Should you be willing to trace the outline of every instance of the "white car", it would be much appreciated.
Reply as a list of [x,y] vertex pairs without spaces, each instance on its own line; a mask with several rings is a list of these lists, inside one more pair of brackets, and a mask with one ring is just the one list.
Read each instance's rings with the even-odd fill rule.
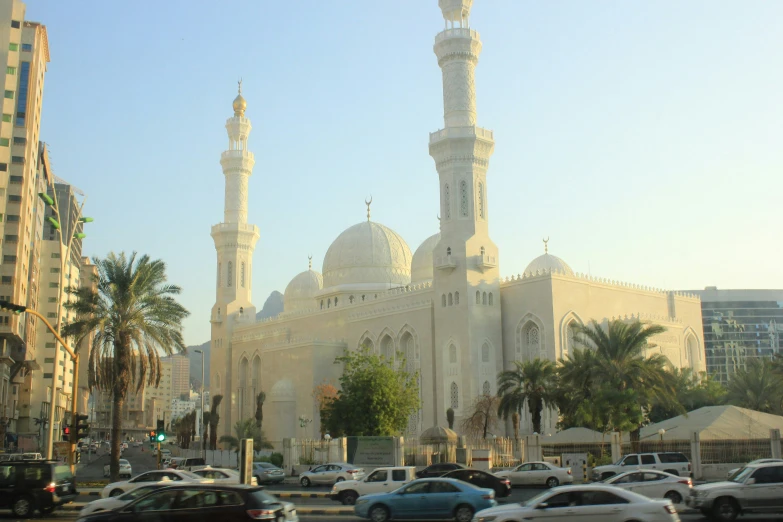
[[658,471],[640,470],[627,472],[613,476],[603,481],[603,483],[631,491],[652,498],[667,498],[674,504],[680,504],[690,495],[693,484],[690,478],[677,476],[667,473]]
[[187,471],[173,470],[154,470],[142,474],[130,480],[126,481],[111,483],[104,488],[101,493],[101,498],[113,497],[121,495],[141,486],[148,485],[155,482],[159,482],[167,478],[171,481],[179,481],[207,483],[212,483],[213,481],[199,476]]
[[583,522],[625,522],[629,520],[640,522],[679,522],[677,511],[669,500],[661,499],[651,499],[635,493],[610,486],[599,485],[557,487],[522,503],[511,503],[479,511],[474,515],[473,522],[514,522],[522,520],[549,520],[553,521],[568,520]]
[[494,473],[495,476],[508,479],[512,486],[533,485],[544,485],[550,488],[556,487],[560,485],[573,483],[573,477],[571,468],[561,468],[547,462],[530,462],[522,464],[511,470],[507,471],[502,471]]
[[[213,468],[209,466],[204,467],[191,472],[205,479],[209,479],[218,484],[240,484],[240,475],[236,470],[224,468]],[[258,483],[256,477],[252,475],[251,480],[251,485],[257,485]]]
[[774,463],[778,463],[783,462],[783,459],[778,459],[768,458],[766,459],[760,459],[752,461],[747,464],[741,468],[735,468],[731,470],[727,473],[727,478],[731,478],[735,474],[746,466],[751,466],[759,464]]
[[[119,459],[119,477],[126,477],[130,478],[132,475],[132,469],[131,465],[128,460],[124,459]],[[110,463],[104,466],[103,472],[103,476],[107,478],[110,477]]]
[[153,483],[138,487],[124,494],[118,496],[99,499],[88,503],[84,505],[79,514],[80,517],[101,511],[107,511],[124,506],[126,504],[156,489],[172,484],[171,480],[166,479],[160,482]]
[[363,468],[359,468],[350,464],[342,463],[335,463],[321,465],[304,472],[300,476],[300,484],[303,488],[315,484],[327,484],[331,485],[337,482],[348,480],[361,480],[365,474]]

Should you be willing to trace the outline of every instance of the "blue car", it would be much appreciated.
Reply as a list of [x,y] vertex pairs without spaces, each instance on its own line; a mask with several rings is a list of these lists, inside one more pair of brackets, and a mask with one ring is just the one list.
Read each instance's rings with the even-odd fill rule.
[[479,488],[471,484],[453,479],[441,478],[428,478],[416,480],[390,493],[364,495],[356,501],[355,512],[357,516],[377,522],[385,522],[391,520],[416,519],[453,519],[459,522],[470,522],[476,512],[496,505],[494,490]]

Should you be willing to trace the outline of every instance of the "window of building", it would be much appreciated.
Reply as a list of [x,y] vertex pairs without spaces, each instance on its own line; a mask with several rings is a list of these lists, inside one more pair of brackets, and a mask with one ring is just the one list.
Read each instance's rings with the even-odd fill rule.
[[59,288],[59,284],[55,282],[50,282],[49,284],[49,288]]
[[8,66],[7,65],[6,73],[10,75],[15,75],[16,73],[16,67]]
[[61,257],[62,256],[58,253],[52,253],[51,256],[52,259],[60,259]]
[[483,305],[487,305],[487,294],[488,293],[484,292],[482,294],[482,303]]
[[453,364],[457,364],[457,350],[455,345],[451,344],[449,347],[449,362]]
[[24,164],[25,160],[24,157],[20,156],[12,156],[11,159],[13,164]]
[[13,140],[14,145],[25,145],[27,142],[26,138],[22,137],[14,137]]
[[21,26],[21,25],[20,21],[16,20],[11,20],[11,27],[14,28],[20,28]]
[[12,115],[10,114],[3,114],[2,117],[2,121],[5,122],[11,122],[12,120]]
[[449,293],[448,296],[448,304],[449,306],[453,306],[453,297],[452,293]]
[[32,44],[28,44],[22,43],[22,51],[25,52],[31,52],[32,50]]
[[458,385],[452,381],[451,385],[450,394],[451,404],[451,408],[455,410],[459,408],[459,392]]
[[490,381],[485,381],[483,385],[482,391],[484,395],[491,395],[491,386],[489,382]]
[[52,363],[54,362],[54,358],[52,357],[48,357],[44,359],[45,364],[46,363]]
[[19,44],[15,43],[9,43],[9,50],[12,51],[18,51],[19,47]]
[[337,306],[338,302],[338,297],[335,297],[334,302],[335,306]]
[[245,285],[245,264],[243,261],[241,264],[241,273],[240,275],[241,285],[244,289]]
[[352,295],[350,295],[349,298],[349,303],[352,304],[353,304],[353,303],[355,299],[356,298]]
[[8,164],[6,163],[0,163],[0,171],[2,171],[4,172],[8,170]]
[[8,147],[10,145],[10,141],[9,138],[0,138],[0,146]]
[[10,222],[19,222],[20,220],[20,216],[18,215],[14,215],[10,214],[8,215],[7,216],[7,221]]
[[15,255],[4,255],[3,258],[3,263],[10,264],[15,264],[17,260],[17,256]]
[[6,234],[5,239],[7,243],[17,243],[18,241],[18,235],[12,234]]
[[30,62],[26,61],[20,63],[19,86],[19,95],[17,101],[17,106],[16,125],[25,125],[25,118],[29,85],[29,78]]
[[53,319],[57,317],[57,314],[53,312],[49,312],[47,315],[48,318],[52,318]]
[[49,297],[48,300],[49,303],[55,303],[57,302],[57,298],[55,297]]
[[450,219],[450,189],[448,184],[445,184],[444,191],[444,215],[446,219]]
[[10,178],[10,183],[13,184],[22,184],[23,182],[23,176],[16,175],[12,175],[8,178]]
[[488,344],[484,343],[482,347],[481,358],[483,363],[489,363],[490,361],[490,349]]
[[14,97],[14,91],[10,90],[5,90],[4,93],[4,97],[7,99],[13,99]]
[[18,203],[22,201],[22,197],[18,195],[13,195],[13,194],[8,196],[8,201],[14,203]]
[[447,299],[445,294],[443,294],[442,297],[442,307],[445,307],[447,304],[446,298]]
[[230,287],[232,286],[233,272],[233,266],[232,261],[229,261],[228,263],[227,282],[227,286]]
[[447,247],[446,251],[446,255],[449,256],[451,255],[452,251],[450,247]]
[[56,267],[54,267],[50,269],[50,273],[60,273],[60,268]]
[[52,373],[44,373],[43,376],[44,380],[53,378],[52,377]]
[[468,217],[468,200],[467,187],[467,183],[463,180],[460,184],[460,211],[462,217]]
[[478,195],[479,215],[481,218],[485,218],[484,205],[484,188],[483,183],[479,182],[478,187]]
[[459,292],[455,292],[455,305],[459,305]]
[[490,292],[488,298],[488,303],[491,307],[493,304],[493,293]]
[[1,276],[0,281],[0,283],[5,284],[11,284],[13,283],[13,279],[12,276]]

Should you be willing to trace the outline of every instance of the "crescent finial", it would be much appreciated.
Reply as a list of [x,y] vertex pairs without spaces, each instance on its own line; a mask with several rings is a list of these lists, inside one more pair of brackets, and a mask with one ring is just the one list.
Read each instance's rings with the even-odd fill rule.
[[365,201],[365,203],[367,207],[367,220],[370,221],[370,208],[372,201],[372,195],[370,195],[369,202],[366,198]]
[[545,238],[547,239],[543,239],[544,244],[545,248],[545,254],[548,253],[548,245],[549,237]]
[[308,255],[308,269],[311,270],[312,268],[312,255]]

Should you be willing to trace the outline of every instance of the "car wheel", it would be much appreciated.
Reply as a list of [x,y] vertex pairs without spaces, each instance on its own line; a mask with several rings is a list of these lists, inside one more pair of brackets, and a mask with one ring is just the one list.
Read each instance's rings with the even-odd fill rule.
[[376,505],[371,508],[369,512],[370,519],[374,522],[385,522],[389,520],[389,510],[384,506],[380,505]]
[[553,488],[558,486],[559,484],[559,480],[555,477],[551,477],[546,480],[546,486],[549,488]]
[[713,506],[712,516],[715,519],[722,522],[730,522],[735,520],[739,514],[739,507],[734,499],[728,497],[724,497],[716,500]]
[[336,479],[336,481],[337,483],[342,482],[346,479],[345,478],[341,476]]
[[462,505],[457,507],[455,511],[455,518],[454,516],[456,522],[471,522],[474,513],[473,509],[469,506],[465,505]]
[[668,499],[674,504],[678,504],[682,503],[683,499],[681,494],[676,491],[668,491],[664,496],[664,498]]
[[355,491],[344,491],[341,495],[341,501],[343,505],[355,505],[358,495]]
[[22,496],[15,499],[12,505],[12,511],[15,516],[21,518],[26,518],[31,514],[33,510],[33,506],[32,499],[27,496]]
[[124,493],[123,490],[119,489],[115,489],[110,492],[109,497],[116,497],[121,495]]
[[306,488],[310,486],[311,483],[308,477],[302,477],[300,480],[300,484],[301,486]]

